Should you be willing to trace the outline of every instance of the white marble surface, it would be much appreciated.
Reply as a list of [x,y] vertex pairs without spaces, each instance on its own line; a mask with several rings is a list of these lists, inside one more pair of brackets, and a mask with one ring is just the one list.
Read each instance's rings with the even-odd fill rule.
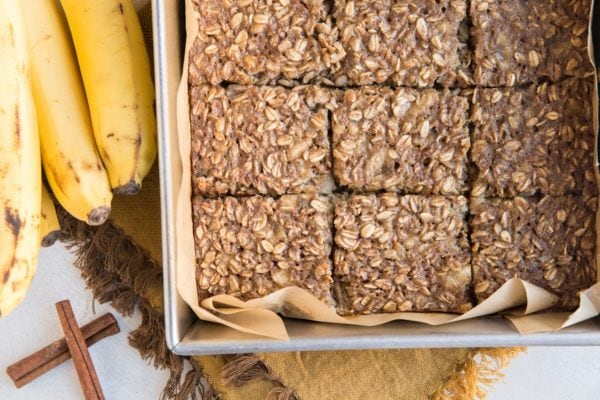
[[[63,299],[70,299],[80,324],[84,324],[108,311],[112,311],[109,306],[96,304],[94,313],[91,293],[86,290],[77,270],[72,265],[72,257],[60,244],[42,251],[38,271],[27,297],[23,304],[8,317],[0,319],[0,399],[17,400],[78,400],[82,398],[75,372],[71,363],[67,362],[25,387],[17,390],[4,371],[7,366],[56,339],[63,336],[53,303]],[[507,370],[505,379],[491,390],[489,400],[543,399],[548,400],[594,400],[600,398],[600,347],[529,348],[529,352],[516,358]],[[167,372],[156,370],[140,359],[138,353],[127,344],[127,333],[138,325],[140,317],[124,318],[113,311],[119,322],[122,332],[93,346],[90,351],[107,399],[158,399],[167,377]]]

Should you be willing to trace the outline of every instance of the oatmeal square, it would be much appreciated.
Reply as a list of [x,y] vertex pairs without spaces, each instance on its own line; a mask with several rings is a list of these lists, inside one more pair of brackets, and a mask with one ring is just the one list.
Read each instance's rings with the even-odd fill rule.
[[540,79],[548,79],[555,82],[569,76],[582,77],[593,75],[594,71],[588,55],[588,23],[590,15],[591,0],[471,0],[472,34],[475,48],[473,57],[474,71],[474,80],[477,85],[494,87],[520,85],[534,82]]
[[594,168],[594,142],[592,103],[593,84],[591,80],[569,79],[557,84],[545,83],[524,88],[494,89],[481,89],[473,91],[471,113],[471,121],[473,125],[473,139],[471,155],[476,168],[471,196],[512,197],[518,195],[548,194],[556,196],[581,192],[586,196],[596,196],[597,186]]
[[190,83],[196,85],[206,83],[215,85],[225,82],[248,85],[253,84],[257,85],[289,80],[308,82],[324,72],[338,56],[335,45],[323,47],[320,42],[327,44],[332,42],[328,38],[332,30],[327,0],[193,0],[194,15],[198,24],[198,34],[190,51],[189,74]]
[[493,199],[471,198],[470,210],[472,215],[471,226],[471,239],[473,254],[474,289],[478,300],[483,301],[509,279],[517,277],[548,290],[559,296],[559,307],[565,309],[575,309],[578,304],[577,293],[593,285],[596,280],[595,248],[596,244],[595,217],[597,198],[592,198],[585,202],[581,197],[567,196],[557,197],[545,196],[541,199],[517,197],[513,199]]
[[227,294],[245,300],[262,297],[284,287],[295,286],[305,289],[324,302],[329,302],[332,279],[330,257],[332,236],[331,227],[333,211],[330,199],[314,195],[287,195],[276,199],[258,196],[239,198],[228,197],[217,199],[194,198],[192,203],[197,271],[196,275],[200,300],[219,294]]
[[389,193],[378,195],[353,195],[337,203],[335,211],[334,290],[338,304],[338,312],[343,315],[407,311],[432,312],[465,312],[471,308],[469,293],[471,281],[470,253],[465,220],[467,209],[467,200],[462,196],[451,198],[436,196],[428,197],[411,195],[401,196]]
[[201,85],[190,89],[191,114],[193,190],[196,195],[215,196],[227,194],[240,195],[268,194],[273,195],[304,193],[329,192],[333,186],[328,128],[329,124],[328,111],[325,107],[329,97],[329,91],[315,87],[298,87],[290,90],[280,87],[231,86],[226,89],[219,86]]
[[464,192],[467,187],[467,155],[470,143],[467,121],[467,99],[448,91],[424,90],[401,88],[395,90],[377,87],[367,87],[345,91],[339,100],[332,119],[333,137],[333,164],[334,174],[340,185],[347,186],[350,190],[373,191],[382,189],[412,194],[445,194],[456,195]]
[[417,1],[403,0],[335,0],[333,13],[339,41],[344,51],[339,70],[333,69],[333,81],[337,86],[360,85],[368,85],[378,83],[387,83],[396,86],[419,87],[430,87],[437,83],[444,86],[457,85],[462,86],[471,82],[468,69],[470,55],[467,47],[468,29],[466,22],[466,0],[421,0]]

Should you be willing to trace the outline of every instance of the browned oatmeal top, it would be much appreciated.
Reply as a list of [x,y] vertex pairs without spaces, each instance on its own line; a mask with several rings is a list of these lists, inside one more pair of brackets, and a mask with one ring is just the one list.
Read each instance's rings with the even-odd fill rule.
[[588,37],[588,28],[591,0],[471,0],[471,13],[473,24],[472,35],[475,46],[473,59],[475,84],[485,86],[509,86],[535,82],[542,77],[556,81],[568,76],[584,77],[594,73],[587,51]]
[[466,190],[466,164],[470,140],[467,125],[467,99],[447,91],[425,90],[400,88],[395,90],[376,87],[346,90],[333,113],[333,142],[334,173],[340,184],[348,187],[352,190],[398,190],[406,193],[441,194],[460,194]]
[[557,84],[532,85],[524,89],[476,89],[472,98],[471,119],[474,126],[471,156],[477,169],[471,195],[476,196],[511,197],[517,195],[531,195],[539,191],[544,194],[559,195],[582,192],[586,196],[596,196],[597,186],[594,168],[594,133],[592,127],[592,102],[593,82],[589,80],[570,79]]
[[333,80],[338,87],[351,84],[362,85],[387,82],[398,86],[429,87],[437,83],[447,86],[455,84],[463,85],[471,81],[466,71],[470,61],[465,43],[468,37],[467,26],[461,24],[466,18],[466,0],[334,0],[334,15],[339,34],[339,39],[345,52],[340,71],[334,75]]
[[439,196],[403,196],[387,193],[380,195],[354,195],[336,205],[334,225],[336,229],[334,263],[339,311],[343,314],[368,314],[380,312],[417,311],[463,312],[471,308],[468,292],[471,279],[470,254],[464,217],[467,211],[466,199],[462,197],[447,198]]
[[217,86],[204,85],[191,88],[192,165],[194,193],[212,196],[223,194],[271,194],[329,192],[332,188],[330,145],[328,137],[329,120],[326,105],[330,98],[329,91],[315,87],[297,87],[292,90],[280,87],[249,87],[231,86],[227,89]]
[[[593,68],[587,57],[589,0],[191,0],[198,32],[188,56],[193,209],[197,285],[200,300],[223,292],[247,301],[289,286],[302,287],[330,305],[332,282],[340,315],[406,311],[429,312],[464,312],[472,308],[471,293],[482,302],[511,277],[519,277],[558,294],[561,309],[577,307],[577,293],[595,283],[595,216],[598,191],[594,159],[595,139],[592,127]],[[468,189],[470,196],[470,244],[466,218]],[[343,192],[334,195],[334,177]]]
[[518,277],[536,285],[552,291],[560,297],[559,308],[571,309],[578,305],[577,292],[591,286],[596,280],[595,249],[596,242],[595,219],[597,199],[593,198],[585,202],[579,197],[568,196],[558,197],[545,196],[541,199],[516,197],[510,200],[472,198],[471,203],[471,238],[473,249],[473,263],[475,294],[481,302],[488,297],[510,278]]
[[227,294],[246,300],[261,297],[284,287],[297,286],[306,289],[318,298],[326,302],[330,299],[331,271],[330,253],[331,249],[331,237],[332,207],[329,198],[312,195],[283,196],[277,200],[258,196],[243,198],[204,199],[197,197],[193,199],[193,213],[199,298],[203,299],[218,294]]
[[217,84],[226,81],[241,84],[263,84],[292,79],[306,82],[323,73],[325,69],[336,63],[343,52],[330,38],[332,28],[326,0],[193,0],[195,14],[199,27],[199,32],[190,53],[189,79],[192,84],[210,83]]

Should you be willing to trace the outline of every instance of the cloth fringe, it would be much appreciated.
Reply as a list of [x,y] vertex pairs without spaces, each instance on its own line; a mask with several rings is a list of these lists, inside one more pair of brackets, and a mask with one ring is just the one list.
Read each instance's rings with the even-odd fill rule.
[[225,385],[232,385],[236,387],[242,386],[256,379],[265,379],[273,382],[279,385],[268,393],[267,400],[300,400],[295,390],[287,387],[282,383],[280,379],[275,376],[265,363],[255,354],[241,354],[230,357],[223,368],[222,377]]
[[213,389],[209,386],[207,390],[203,382],[204,377],[201,368],[194,362],[191,359],[192,369],[187,373],[181,385],[177,394],[173,399],[176,400],[216,400],[217,396]]
[[149,361],[157,368],[170,369],[170,376],[160,399],[209,399],[201,385],[202,373],[197,369],[193,369],[182,380],[184,369],[184,358],[171,353],[166,345],[164,327],[161,314],[144,295],[149,286],[154,281],[163,279],[160,267],[143,248],[139,246],[120,229],[109,221],[101,226],[93,227],[75,219],[61,208],[57,207],[61,228],[61,240],[75,255],[75,266],[79,269],[86,284],[92,291],[95,299],[101,303],[109,302],[121,315],[132,316],[137,306],[142,316],[142,324],[129,334],[129,344],[138,350],[142,358]]
[[500,370],[506,368],[514,357],[521,353],[526,351],[526,348],[518,347],[513,348],[487,348],[473,349],[464,362],[449,378],[447,382],[436,391],[432,397],[432,400],[450,400],[473,399],[483,399],[487,398],[487,391],[491,386],[504,377],[504,375]]
[[[506,368],[513,358],[527,349],[518,347],[516,348],[481,348],[472,350],[466,359],[448,379],[432,396],[432,400],[446,400],[483,399],[487,398],[487,389],[505,376],[500,370]],[[280,386],[270,391],[267,400],[299,400],[298,394],[292,389],[284,386],[256,354],[244,354],[231,357],[223,369],[222,376],[225,383],[237,387],[242,386],[256,379],[266,379],[279,384]]]
[[278,387],[270,391],[267,396],[267,400],[299,400],[299,399],[295,390],[285,387]]
[[[209,382],[202,369],[202,365],[191,356],[189,360],[193,370],[188,373],[188,375],[193,372],[195,380],[190,379],[190,383],[186,383],[190,386],[189,393],[182,390],[180,396],[173,400],[185,400],[190,398],[194,399],[194,396],[198,396],[199,400],[220,400],[220,395]],[[183,386],[186,386],[185,382]]]
[[232,385],[236,387],[242,386],[249,382],[259,378],[270,380],[275,380],[271,375],[267,367],[257,355],[253,354],[241,354],[229,357],[222,371],[222,377],[225,385]]

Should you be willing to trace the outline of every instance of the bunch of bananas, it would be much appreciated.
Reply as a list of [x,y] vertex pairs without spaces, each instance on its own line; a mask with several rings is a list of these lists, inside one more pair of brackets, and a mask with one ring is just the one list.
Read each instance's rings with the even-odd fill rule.
[[64,209],[75,217],[92,225],[102,224],[109,216],[113,193],[130,195],[137,193],[156,156],[156,124],[154,112],[154,91],[149,62],[139,21],[131,0],[61,0],[62,7],[54,0],[0,0],[0,316],[8,313],[22,300],[35,271],[40,243],[49,244],[56,238],[59,227],[53,200],[42,184],[42,168],[51,192]]

